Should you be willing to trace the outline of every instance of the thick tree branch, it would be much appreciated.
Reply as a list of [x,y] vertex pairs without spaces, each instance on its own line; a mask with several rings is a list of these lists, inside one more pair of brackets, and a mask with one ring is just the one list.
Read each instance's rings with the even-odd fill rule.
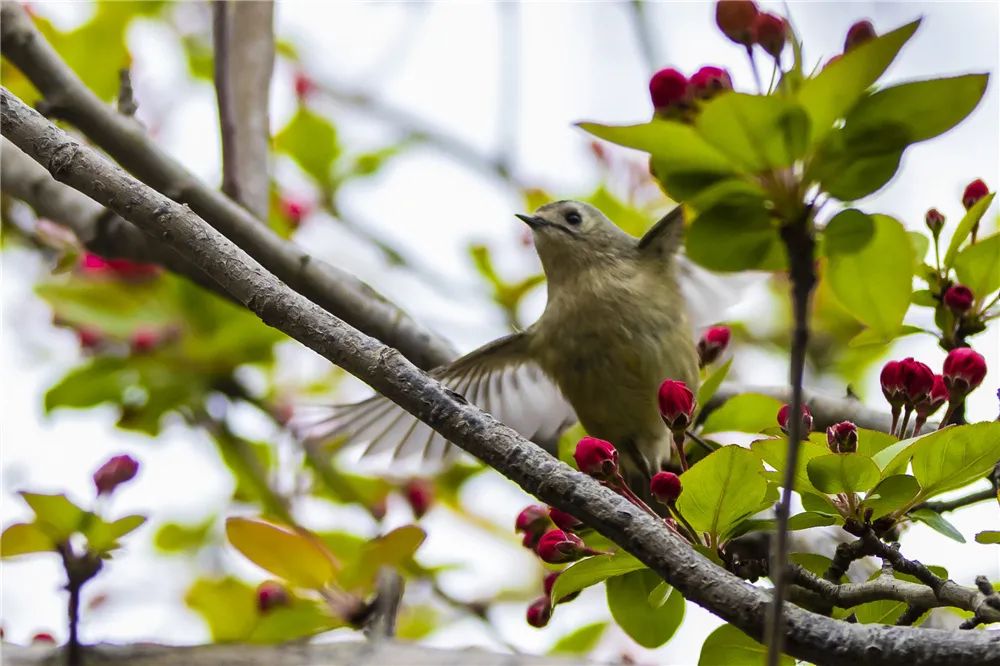
[[215,0],[213,21],[215,82],[219,111],[223,158],[223,192],[244,206],[260,220],[267,220],[270,182],[268,165],[270,147],[269,96],[274,59],[273,2],[266,0],[251,2],[236,2],[232,0]]
[[207,186],[157,146],[135,120],[118,113],[95,96],[60,58],[37,30],[22,5],[5,1],[0,8],[0,48],[3,54],[26,75],[45,97],[43,105],[50,114],[68,120],[138,178],[174,201],[185,204],[225,236],[244,249],[285,283],[328,311],[394,347],[422,368],[436,367],[454,358],[455,353],[450,345],[414,321],[404,312],[352,275],[314,258],[293,244],[278,237],[244,208],[221,193]]
[[[4,134],[63,181],[112,209],[194,261],[266,323],[281,330],[363,380],[465,450],[474,455],[550,505],[571,512],[648,565],[683,594],[760,641],[764,631],[764,611],[770,599],[769,593],[744,581],[707,560],[654,519],[622,497],[556,459],[426,375],[397,352],[349,326],[268,274],[256,261],[189,210],[129,176],[88,147],[82,146],[4,89],[0,95],[0,117]],[[786,652],[798,658],[826,664],[947,664],[963,661],[1000,665],[1000,636],[994,632],[962,632],[847,624],[791,606],[786,610],[784,628]]]

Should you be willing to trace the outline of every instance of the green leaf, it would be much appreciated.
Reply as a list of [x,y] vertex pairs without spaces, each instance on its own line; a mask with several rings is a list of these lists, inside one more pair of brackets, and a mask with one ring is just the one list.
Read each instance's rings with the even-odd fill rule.
[[[827,495],[821,494],[817,491],[811,492],[806,492],[800,491],[803,508],[808,511],[830,516],[836,519],[841,517],[840,512]],[[798,483],[795,487],[799,488]]]
[[849,142],[844,130],[837,130],[829,134],[808,167],[805,177],[806,182],[818,182],[822,190],[840,201],[853,201],[873,193],[888,183],[898,170],[903,153],[903,149],[889,150],[877,150],[872,146],[863,142]]
[[312,636],[347,624],[343,619],[332,617],[324,602],[318,600],[299,598],[292,595],[289,606],[275,608],[258,615],[257,623],[246,638],[247,642],[260,644],[283,643]]
[[406,604],[401,609],[397,618],[396,638],[405,641],[419,641],[434,632],[441,625],[441,612],[433,606],[425,604],[416,605]]
[[929,509],[919,509],[908,513],[910,517],[920,522],[925,524],[941,534],[951,539],[960,543],[966,543],[966,540],[959,530],[939,513]]
[[809,119],[806,113],[794,100],[782,96],[729,93],[716,97],[703,106],[695,121],[696,130],[702,137],[744,170],[753,173],[789,166],[804,155],[809,135]]
[[[780,473],[784,474],[787,457],[788,440],[783,438],[773,438],[754,441],[751,445],[751,450],[765,462]],[[806,471],[809,460],[829,454],[829,447],[812,441],[803,441],[799,447],[799,453],[795,479],[795,490],[801,493],[814,489]]]
[[926,332],[919,327],[905,324],[894,331],[885,332],[869,328],[862,331],[848,342],[848,347],[854,349],[875,346],[884,346],[899,338],[919,333]]
[[878,483],[880,476],[879,468],[870,458],[854,453],[852,454],[830,454],[814,458],[807,463],[807,473],[813,486],[824,493],[831,494],[850,492],[863,492],[871,489]]
[[380,568],[384,566],[398,568],[411,559],[426,537],[425,531],[414,525],[404,525],[365,543],[361,548],[358,556],[351,565],[345,567],[337,582],[347,590],[371,588]]
[[689,125],[671,121],[656,119],[648,123],[628,126],[610,126],[586,122],[577,124],[584,130],[598,137],[616,144],[646,152],[654,158],[661,158],[669,163],[669,172],[674,173],[693,173],[732,174],[737,172],[735,165],[721,152],[704,139]]
[[330,187],[332,183],[332,167],[341,152],[336,129],[326,118],[317,114],[301,104],[289,122],[274,138],[274,143],[277,150],[289,155],[298,165],[322,187]]
[[72,324],[96,327],[106,334],[117,337],[127,338],[139,327],[160,328],[176,323],[177,312],[170,307],[170,286],[167,281],[159,278],[142,281],[127,281],[95,279],[80,279],[69,282],[52,282],[39,284],[35,288],[36,293],[47,302],[61,319]]
[[785,254],[776,228],[766,210],[756,203],[740,206],[725,203],[714,206],[698,214],[691,223],[685,242],[685,251],[692,260],[708,269],[718,271],[768,270],[782,270],[786,264]]
[[867,495],[862,504],[862,513],[868,509],[872,510],[872,518],[876,519],[894,512],[909,505],[916,497],[920,491],[920,485],[914,477],[907,475],[891,475],[879,482]]
[[763,467],[757,455],[739,446],[726,446],[706,456],[681,475],[683,490],[677,501],[677,509],[697,532],[707,532],[715,536],[723,535],[747,516],[760,510],[760,505],[767,492],[767,482],[762,475]]
[[894,625],[905,609],[907,603],[893,600],[879,600],[873,602],[865,603],[857,606],[852,609],[857,619],[860,624],[883,624]]
[[83,527],[84,523],[93,515],[72,503],[64,494],[41,494],[25,492],[20,492],[22,497],[36,515],[36,523],[39,529],[46,533],[54,542],[59,543],[64,541]]
[[954,266],[955,259],[962,244],[970,235],[973,228],[977,226],[994,199],[996,193],[992,192],[978,201],[968,210],[959,223],[950,241],[943,260],[943,265],[947,268]]
[[987,530],[979,532],[975,535],[975,541],[982,544],[1000,544],[1000,531]]
[[733,359],[729,358],[724,364],[713,370],[705,380],[701,384],[698,389],[697,396],[697,410],[692,420],[696,423],[698,415],[704,407],[712,399],[726,377],[732,364]]
[[829,132],[837,119],[845,117],[869,87],[878,80],[895,58],[902,47],[912,36],[920,24],[918,20],[858,46],[827,66],[815,76],[804,81],[798,92],[798,101],[810,118],[812,142],[816,144]]
[[261,520],[233,517],[226,520],[226,532],[230,543],[246,557],[262,568],[294,585],[315,589],[322,588],[336,577],[339,566],[332,555],[317,537]]
[[583,655],[588,653],[597,645],[608,626],[607,622],[602,621],[584,625],[560,638],[550,649],[548,654],[555,655]]
[[87,540],[89,550],[100,553],[107,552],[119,546],[118,539],[139,528],[146,521],[146,517],[139,515],[129,515],[108,523],[97,516],[93,516],[82,531]]
[[974,244],[967,247],[957,254],[954,260],[954,266],[959,282],[969,288],[978,299],[982,299],[1000,289],[1000,234],[995,234],[986,238],[980,239]]
[[857,428],[858,442],[857,453],[867,457],[872,457],[886,448],[894,444],[898,441],[896,437],[884,432],[863,428]]
[[985,476],[1000,459],[1000,422],[984,422],[946,428],[919,439],[908,451],[912,456],[912,470],[922,488],[921,499],[926,499],[950,490],[962,487]]
[[[828,513],[807,511],[789,517],[787,529],[791,531],[795,531],[832,525],[836,523],[836,518]],[[777,521],[773,519],[749,519],[743,521],[729,533],[728,537],[732,538],[756,531],[772,531],[776,529]]]
[[232,577],[227,577],[219,580],[198,579],[185,594],[185,604],[199,614],[208,626],[213,642],[245,641],[257,622],[257,613],[255,588]]
[[4,558],[39,552],[51,552],[55,550],[55,542],[35,523],[16,523],[7,527],[0,536],[0,558]]
[[194,552],[206,544],[211,528],[215,522],[215,516],[211,516],[203,522],[194,524],[166,523],[160,526],[154,537],[154,544],[159,551],[166,553]]
[[[703,644],[698,662],[699,666],[762,666],[767,663],[767,648],[742,632],[731,624],[724,624],[711,633]],[[790,657],[782,655],[777,662],[782,666],[794,666],[796,662]]]
[[783,403],[771,397],[760,394],[748,393],[735,396],[727,401],[720,407],[708,415],[702,430],[703,434],[726,431],[756,433],[777,423],[776,416]]
[[[826,251],[829,262],[825,276],[839,302],[857,319],[876,331],[887,334],[898,331],[910,302],[912,283],[913,250],[904,227],[894,219],[883,215],[868,216],[854,208],[839,213],[825,229]],[[869,225],[873,231],[869,241],[859,245],[859,239],[867,234]]]
[[601,582],[609,578],[645,568],[644,564],[631,555],[623,551],[619,551],[609,555],[599,555],[583,559],[564,569],[556,579],[551,594],[551,599],[561,599],[585,588]]
[[673,636],[683,620],[685,605],[684,597],[678,593],[670,594],[666,602],[658,608],[652,607],[648,602],[649,596],[662,580],[651,570],[645,569],[608,579],[606,584],[608,605],[615,621],[630,637],[643,647],[652,649],[663,645]]

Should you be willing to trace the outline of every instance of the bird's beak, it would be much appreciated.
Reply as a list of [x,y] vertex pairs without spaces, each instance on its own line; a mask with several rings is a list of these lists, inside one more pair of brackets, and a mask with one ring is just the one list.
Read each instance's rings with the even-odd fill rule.
[[515,216],[524,222],[530,227],[534,229],[547,225],[547,221],[539,216],[533,216],[521,214],[515,214]]

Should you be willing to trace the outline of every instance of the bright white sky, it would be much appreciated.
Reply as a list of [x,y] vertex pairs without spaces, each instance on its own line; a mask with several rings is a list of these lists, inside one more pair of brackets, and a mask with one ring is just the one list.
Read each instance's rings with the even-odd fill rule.
[[[367,90],[490,152],[502,145],[512,152],[519,177],[565,195],[592,187],[598,177],[586,151],[587,138],[571,124],[580,119],[626,122],[648,118],[647,75],[625,3],[493,5],[288,2],[277,7],[279,33],[294,40],[315,77]],[[24,253],[6,253],[3,277],[2,524],[25,518],[25,510],[10,494],[21,489],[60,491],[89,502],[92,471],[109,455],[127,450],[143,462],[140,477],[113,499],[113,513],[149,512],[155,524],[169,520],[194,521],[221,505],[230,492],[230,479],[205,439],[177,426],[156,441],[114,430],[112,410],[63,412],[48,420],[41,413],[41,393],[78,360],[74,336],[51,330],[49,312],[29,291],[42,268]],[[407,152],[375,179],[350,186],[343,203],[348,212],[382,232],[451,285],[446,291],[386,268],[375,252],[321,220],[300,232],[300,242],[363,278],[466,349],[503,333],[504,323],[486,303],[465,253],[470,241],[493,245],[502,270],[523,271],[536,260],[518,243],[520,198],[508,188],[428,148]],[[833,3],[791,2],[792,17],[814,61],[838,52],[849,24],[867,16],[883,32],[924,14],[924,24],[888,77],[896,81],[928,75],[1000,70],[997,3]],[[193,642],[208,639],[202,623],[179,603],[193,570],[236,571],[252,579],[262,575],[236,556],[196,563],[156,557],[150,544],[153,528],[144,527],[85,595],[109,594],[106,604],[85,616],[83,640]],[[954,222],[961,214],[960,194],[966,182],[981,176],[994,189],[1000,185],[1000,110],[996,82],[992,80],[985,100],[967,122],[948,135],[909,150],[897,180],[862,205],[866,210],[890,212],[917,229],[928,206],[937,206]],[[135,24],[129,38],[141,115],[157,124],[163,145],[197,173],[216,183],[219,163],[214,93],[207,84],[190,85],[176,41],[158,24]],[[466,564],[444,580],[456,596],[472,599],[511,585],[535,585],[539,572],[527,553],[501,546],[437,510],[424,519],[431,536],[420,553],[425,562]],[[716,33],[710,3],[668,2],[647,7],[662,62],[690,72],[707,63],[728,66],[738,87],[749,88],[752,81],[740,51]],[[40,628],[65,637],[62,580],[55,558],[29,558],[3,564],[0,618],[9,640],[24,642]],[[907,555],[949,567],[952,577],[967,583],[977,574],[1000,577],[996,546],[959,545],[919,525],[905,534]],[[543,650],[571,628],[608,616],[600,593],[593,590],[580,601],[560,607],[548,629],[532,630],[523,622],[523,603],[501,607],[496,620],[506,638],[528,650]],[[606,634],[598,655],[612,659],[625,651],[650,663],[694,663],[702,638],[719,622],[691,603],[680,636],[654,656],[634,647],[616,631]],[[480,513],[510,525],[527,498],[505,481],[488,477],[468,490]],[[394,135],[364,115],[333,107],[343,140],[356,149],[386,144]],[[315,506],[304,511],[305,520],[319,528],[348,524],[371,530],[361,513]],[[519,28],[509,56],[518,64],[519,85],[502,92],[501,16]],[[466,621],[431,638],[439,645],[495,645],[478,624]],[[1000,526],[996,505],[983,504],[955,517],[964,534]],[[273,88],[274,125],[279,128],[293,108],[289,69],[278,69]],[[938,367],[944,355],[927,338],[914,336],[899,343],[893,356],[914,355]],[[38,2],[35,9],[68,27],[87,17],[87,5]],[[783,382],[784,366],[766,357],[743,369],[743,379],[765,384]],[[977,340],[992,370],[988,384],[995,386],[1000,360],[1000,332],[995,328]],[[993,418],[998,408],[991,390],[980,390],[970,407],[973,418]],[[321,362],[310,355],[292,353],[294,370]],[[528,319],[542,307],[541,293],[528,304]],[[876,376],[866,382],[867,395],[878,396]]]

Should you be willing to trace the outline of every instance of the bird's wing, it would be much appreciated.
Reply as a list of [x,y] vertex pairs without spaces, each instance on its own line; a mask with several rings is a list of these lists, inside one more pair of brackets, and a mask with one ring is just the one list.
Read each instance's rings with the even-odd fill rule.
[[683,242],[684,234],[684,218],[682,208],[679,204],[673,208],[648,230],[638,242],[638,247],[641,252],[647,255],[665,258],[670,256],[677,252]]
[[[543,445],[556,439],[561,431],[577,420],[574,412],[557,387],[529,357],[525,334],[515,334],[498,339],[439,369],[432,373],[441,383],[511,427],[525,437]],[[365,444],[362,457],[375,458],[388,456],[392,462],[418,463],[422,471],[438,467],[453,461],[460,451],[425,424],[383,396],[377,395],[357,403],[333,406],[324,419],[304,431],[309,440],[334,440],[343,445]]]

